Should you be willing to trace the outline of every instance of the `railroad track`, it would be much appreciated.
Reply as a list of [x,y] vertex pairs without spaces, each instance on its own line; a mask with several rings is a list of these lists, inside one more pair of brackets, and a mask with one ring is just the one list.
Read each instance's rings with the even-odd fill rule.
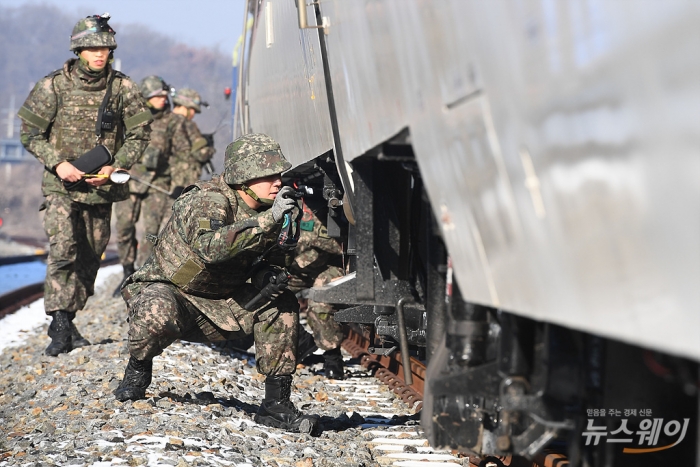
[[[544,453],[533,462],[521,457],[503,456],[481,458],[454,451],[433,450],[417,430],[408,430],[404,427],[398,427],[389,434],[385,431],[370,432],[378,437],[370,441],[376,454],[375,458],[382,465],[394,465],[406,467],[433,467],[457,464],[474,467],[567,467],[569,463],[565,456],[555,453]],[[343,348],[365,368],[373,373],[374,377],[386,386],[408,406],[414,415],[418,415],[422,407],[426,370],[425,363],[413,357],[410,358],[411,384],[406,383],[404,376],[404,368],[400,352],[395,352],[388,356],[369,353],[370,341],[359,329],[351,328],[346,339],[342,344]],[[347,384],[351,386],[353,382],[351,377]]]
[[[511,458],[493,459],[481,459],[456,452],[432,449],[420,431],[419,414],[422,404],[425,370],[424,364],[416,359],[411,359],[412,384],[405,384],[400,354],[396,353],[390,356],[372,355],[368,350],[370,342],[364,335],[352,329],[342,346],[351,358],[348,362],[348,378],[344,380],[325,380],[319,376],[311,377],[312,382],[322,380],[323,396],[294,401],[305,411],[312,413],[324,413],[327,404],[341,402],[346,415],[360,416],[361,437],[357,440],[371,453],[372,459],[376,464],[383,466],[418,467],[460,466],[498,467],[502,465],[514,467],[530,467],[536,464],[516,462]],[[258,377],[253,368],[254,357],[242,355],[237,358],[250,360],[244,371],[230,372],[230,363],[223,363],[218,377],[234,380],[248,388],[255,386],[252,380]],[[160,385],[179,384],[182,362],[171,356],[183,351],[178,343],[164,352],[162,365],[174,373],[161,377]],[[171,447],[159,438],[155,442],[138,435],[124,440],[130,451],[149,453],[162,450],[164,456]],[[16,299],[12,306],[15,310],[18,303],[25,303],[41,296],[43,291],[30,288],[13,292]],[[176,403],[181,401],[168,393],[154,392],[148,396],[153,398],[154,406],[161,399],[167,399]],[[139,408],[146,415],[157,412],[158,408],[150,405],[134,403],[130,409]],[[201,446],[202,451],[226,453],[226,446],[210,444]],[[240,423],[230,420],[222,424],[231,434],[240,431]],[[299,441],[291,441],[281,436],[278,442],[283,446],[293,447]],[[251,388],[245,392],[253,404],[257,397]],[[302,372],[297,385],[303,387],[308,378]],[[8,307],[0,305],[0,316],[9,311]],[[224,406],[229,403],[225,397],[218,400]],[[117,440],[122,436],[116,430],[114,435]],[[285,465],[279,458],[276,465]],[[221,388],[218,394],[229,392]],[[550,464],[562,467],[565,463]],[[192,346],[183,346],[187,352]]]
[[[43,282],[37,282],[25,285],[0,295],[0,319],[37,300],[43,297]],[[6,257],[0,257],[0,266],[6,266],[15,265],[43,260],[47,257],[47,253],[43,252],[38,252],[34,255],[26,255]],[[113,265],[118,263],[118,258],[115,254],[111,253],[105,256],[101,264],[103,266]]]

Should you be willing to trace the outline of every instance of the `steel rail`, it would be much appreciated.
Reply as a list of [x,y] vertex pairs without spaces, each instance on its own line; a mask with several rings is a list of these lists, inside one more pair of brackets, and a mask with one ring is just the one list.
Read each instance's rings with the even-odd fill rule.
[[[407,384],[402,376],[404,372],[404,360],[399,352],[395,352],[388,356],[369,353],[370,339],[351,326],[346,338],[341,345],[354,359],[359,359],[361,365],[372,371],[375,377],[385,384],[410,407],[417,413],[422,409],[426,370],[424,363],[414,357],[410,357],[410,373],[412,377],[412,384]],[[569,465],[568,459],[562,454],[545,451],[532,460],[528,460],[523,457],[507,455],[503,456],[489,456],[479,457],[472,454],[459,453],[469,458],[469,467],[476,467],[486,466],[491,467],[565,467]],[[458,451],[452,451],[454,455]]]
[[[44,291],[44,282],[29,284],[0,295],[0,319],[15,312],[21,308],[43,297]],[[101,267],[112,265],[118,263],[118,257],[111,256],[101,261]]]
[[370,340],[351,327],[348,336],[342,343],[342,347],[354,358],[360,360],[361,365],[371,370],[377,378],[385,384],[408,405],[416,412],[420,411],[422,407],[424,384],[426,369],[424,364],[413,357],[410,358],[410,372],[413,380],[411,384],[407,384],[402,376],[404,372],[404,364],[400,351],[388,356],[373,354],[369,353]]

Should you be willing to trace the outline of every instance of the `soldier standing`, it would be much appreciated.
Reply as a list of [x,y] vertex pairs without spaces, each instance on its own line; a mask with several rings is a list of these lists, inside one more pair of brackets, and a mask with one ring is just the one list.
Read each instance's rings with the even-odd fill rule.
[[[146,100],[154,120],[151,126],[151,139],[139,162],[132,167],[130,172],[141,180],[161,189],[161,191],[135,180],[129,182],[129,198],[115,204],[118,252],[124,273],[123,283],[134,271],[138,253],[139,265],[151,254],[151,243],[148,239],[150,235],[157,235],[164,218],[172,204],[171,199],[166,193],[170,191],[171,176],[170,158],[185,158],[189,152],[189,145],[184,128],[185,118],[171,112],[168,100],[170,87],[159,76],[148,76],[142,80],[139,86],[142,95]],[[144,214],[144,241],[138,242],[136,236],[136,224],[140,216],[142,206]],[[121,283],[114,292],[115,297],[120,295]]]
[[[298,301],[279,279],[287,277],[283,268],[292,258],[277,245],[285,214],[299,209],[290,187],[282,187],[281,174],[292,166],[284,157],[278,144],[265,134],[250,134],[233,141],[226,149],[224,174],[189,187],[175,202],[171,218],[160,233],[152,254],[143,266],[128,278],[122,292],[129,311],[129,359],[122,382],[113,394],[120,401],[143,399],[152,378],[152,360],[177,339],[199,342],[233,340],[254,334],[257,371],[266,376],[265,396],[255,417],[256,422],[291,431],[312,432],[317,419],[301,414],[290,400],[292,376],[296,369],[298,337]],[[265,291],[266,301],[253,305],[252,298]]]
[[208,139],[203,136],[193,119],[196,113],[201,113],[201,106],[206,104],[202,102],[199,94],[191,89],[186,88],[176,91],[173,97],[174,108],[173,112],[185,118],[185,130],[190,147],[188,153],[175,155],[171,162],[172,170],[172,185],[174,190],[180,190],[200,180],[203,166],[209,162],[215,153],[213,145],[213,138]]
[[[52,340],[45,353],[52,356],[71,351],[75,347],[90,344],[79,333],[72,322],[76,312],[83,308],[88,297],[94,294],[94,283],[101,257],[109,240],[112,203],[126,198],[128,194],[125,186],[109,184],[107,178],[90,178],[83,180],[84,173],[71,163],[98,144],[104,145],[113,155],[113,162],[100,168],[99,173],[107,177],[117,168],[127,169],[138,159],[148,143],[151,117],[134,83],[126,76],[112,69],[113,52],[116,48],[115,33],[108,23],[109,14],[90,16],[79,21],[72,31],[70,48],[79,58],[67,60],[63,68],[48,75],[37,83],[17,115],[22,119],[21,142],[45,167],[42,189],[45,200],[41,208],[46,210],[43,222],[50,244],[45,284],[45,312],[53,318],[47,333]],[[67,190],[63,182],[80,182],[75,189]]]
[[[327,229],[309,206],[305,203],[303,207],[304,212],[300,226],[300,234],[293,263],[288,270],[292,276],[289,281],[289,289],[295,293],[311,287],[320,287],[344,275],[342,259],[343,251],[342,245],[335,239],[328,236]],[[313,333],[315,344],[324,351],[324,373],[328,379],[344,379],[344,366],[340,346],[344,338],[344,332],[340,323],[336,322],[333,318],[334,308],[329,304],[316,302],[308,299],[306,308],[307,316],[307,322]]]

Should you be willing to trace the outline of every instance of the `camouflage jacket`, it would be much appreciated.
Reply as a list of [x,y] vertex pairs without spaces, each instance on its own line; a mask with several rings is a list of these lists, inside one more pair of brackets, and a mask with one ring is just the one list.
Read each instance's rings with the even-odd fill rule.
[[275,246],[282,224],[274,222],[270,209],[258,212],[248,207],[238,194],[224,182],[221,175],[209,181],[200,181],[178,198],[173,207],[173,214],[159,235],[153,253],[142,267],[128,279],[123,290],[123,296],[127,301],[138,294],[143,287],[154,282],[171,283],[178,287],[183,295],[216,323],[224,323],[231,310],[225,302],[249,279],[252,264],[260,255],[269,250],[265,258],[270,265],[287,266],[289,257]]
[[[95,127],[99,108],[106,93],[107,73],[98,78],[91,77],[83,70],[76,59],[66,61],[63,68],[38,81],[17,115],[22,119],[21,142],[45,167],[42,186],[44,196],[54,193],[70,196],[74,201],[89,204],[100,204],[126,199],[128,192],[127,186],[109,184],[98,187],[91,187],[84,183],[80,190],[67,191],[53,169],[62,161],[73,161],[96,145]],[[151,116],[136,84],[124,75],[108,67],[106,72],[115,72],[116,76],[112,83],[112,94],[107,108],[114,112],[115,130],[103,131],[101,141],[114,156],[113,167],[128,169],[136,162],[147,145],[149,141]]]
[[203,165],[211,159],[215,152],[214,148],[207,145],[207,141],[202,135],[198,127],[194,121],[189,120],[185,120],[184,128],[189,148],[188,152],[174,154],[171,161],[172,187],[180,186],[186,187],[196,182],[200,179]]
[[[157,111],[151,108],[152,115],[155,120],[151,124],[150,142],[139,162],[132,167],[131,172],[141,179],[166,190],[170,190],[171,174],[170,162],[172,158],[184,158],[189,152],[190,148],[184,128],[185,118],[172,112],[167,106],[164,110]],[[150,189],[147,185],[131,180],[129,184],[130,193],[146,193]]]
[[302,220],[300,224],[300,234],[297,247],[294,252],[294,258],[289,270],[292,275],[289,283],[290,289],[295,290],[311,287],[316,277],[323,272],[332,267],[342,267],[342,260],[343,248],[337,239],[328,236],[326,227],[311,209],[304,205]]

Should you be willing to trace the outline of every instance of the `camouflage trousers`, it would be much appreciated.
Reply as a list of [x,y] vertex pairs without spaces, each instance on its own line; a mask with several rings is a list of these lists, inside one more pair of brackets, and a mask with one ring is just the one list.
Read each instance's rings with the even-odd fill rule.
[[130,355],[140,360],[149,359],[161,354],[165,348],[178,339],[194,342],[212,342],[241,339],[250,334],[254,336],[256,352],[256,364],[258,372],[265,375],[292,375],[296,369],[296,355],[298,335],[298,307],[293,294],[284,293],[272,303],[253,312],[245,310],[236,303],[245,303],[258,293],[251,284],[243,284],[235,300],[228,305],[230,316],[237,323],[238,331],[227,331],[218,326],[180,292],[175,285],[164,283],[151,283],[127,301],[129,312],[129,347]]
[[[316,302],[308,299],[306,312],[307,314],[307,322],[312,331],[316,345],[322,350],[330,350],[338,348],[344,339],[344,331],[342,325],[333,319],[333,315],[336,310],[329,304]],[[330,266],[314,279],[312,287],[320,287],[343,275],[342,269],[335,266]]]
[[137,250],[138,242],[136,236],[136,224],[139,219],[144,195],[131,193],[128,199],[114,203],[114,210],[116,218],[116,235],[119,260],[122,265],[133,265],[136,261]]
[[150,189],[143,203],[144,240],[138,243],[138,262],[141,266],[152,253],[153,244],[148,238],[149,235],[157,236],[164,221],[168,219],[168,214],[172,208],[173,200],[166,194]]
[[309,300],[307,307],[307,322],[312,331],[314,337],[314,341],[319,348],[324,351],[339,348],[344,338],[344,332],[341,323],[336,322],[333,318],[333,314],[335,311],[331,305],[323,303],[319,303]]
[[46,314],[61,310],[75,312],[83,309],[88,298],[94,294],[94,283],[101,259],[110,237],[111,203],[93,205],[89,205],[72,201],[69,197],[55,194],[45,197],[46,212],[43,221],[43,227],[49,239],[49,250],[44,288],[44,304]]

